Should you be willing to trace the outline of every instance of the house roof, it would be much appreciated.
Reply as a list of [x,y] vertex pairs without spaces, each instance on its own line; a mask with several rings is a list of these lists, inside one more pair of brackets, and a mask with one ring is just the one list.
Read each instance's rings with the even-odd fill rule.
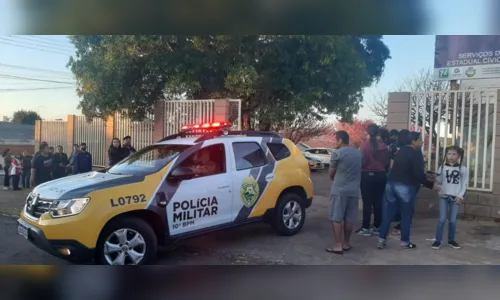
[[0,142],[3,140],[22,140],[29,141],[34,140],[34,125],[15,124],[8,122],[0,122]]

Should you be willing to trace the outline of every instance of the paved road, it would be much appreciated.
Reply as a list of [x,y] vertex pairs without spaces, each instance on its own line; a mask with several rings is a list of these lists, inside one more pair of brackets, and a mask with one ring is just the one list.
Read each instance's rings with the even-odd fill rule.
[[[500,264],[500,227],[491,223],[484,223],[460,221],[458,232],[459,241],[463,241],[464,248],[459,251],[447,248],[437,251],[430,249],[430,242],[426,240],[433,237],[436,224],[436,219],[417,219],[414,223],[413,239],[420,249],[413,251],[401,251],[398,246],[398,241],[391,240],[386,250],[376,250],[376,237],[353,236],[353,250],[343,256],[336,255],[325,252],[324,248],[332,243],[331,225],[327,220],[329,181],[325,172],[313,173],[316,192],[315,200],[307,212],[306,222],[301,233],[292,237],[278,236],[267,224],[258,224],[215,233],[192,239],[181,243],[174,249],[163,250],[158,257],[157,263],[170,265],[259,264],[341,265],[350,264],[356,265],[375,264]],[[42,252],[16,234],[15,219],[0,216],[0,264],[48,264],[63,265],[67,263]]]

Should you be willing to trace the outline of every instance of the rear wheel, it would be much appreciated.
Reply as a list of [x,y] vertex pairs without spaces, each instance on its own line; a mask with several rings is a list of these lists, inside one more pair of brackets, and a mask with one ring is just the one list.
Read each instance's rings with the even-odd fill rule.
[[111,265],[145,265],[151,263],[156,256],[158,244],[156,234],[149,224],[140,218],[124,218],[113,221],[105,227],[101,234],[97,247],[97,259],[100,264]]
[[306,213],[304,205],[304,201],[299,195],[292,193],[287,193],[281,196],[275,209],[274,215],[274,219],[272,223],[273,227],[278,233],[282,235],[289,236],[297,234],[301,229],[305,221]]

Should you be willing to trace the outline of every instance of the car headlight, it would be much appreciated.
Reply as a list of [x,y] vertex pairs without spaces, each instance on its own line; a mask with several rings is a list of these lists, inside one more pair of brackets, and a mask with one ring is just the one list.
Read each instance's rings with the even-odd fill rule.
[[90,200],[90,198],[77,198],[79,199],[63,200],[57,200],[53,202],[49,208],[49,211],[52,217],[56,218],[61,217],[65,217],[80,214],[86,206]]

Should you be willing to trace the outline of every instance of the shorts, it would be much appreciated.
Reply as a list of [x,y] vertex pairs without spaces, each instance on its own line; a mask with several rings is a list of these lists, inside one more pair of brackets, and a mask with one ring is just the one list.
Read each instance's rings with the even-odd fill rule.
[[353,197],[334,195],[330,195],[330,220],[333,222],[342,222],[344,221],[350,223],[356,223],[358,217],[359,197]]

